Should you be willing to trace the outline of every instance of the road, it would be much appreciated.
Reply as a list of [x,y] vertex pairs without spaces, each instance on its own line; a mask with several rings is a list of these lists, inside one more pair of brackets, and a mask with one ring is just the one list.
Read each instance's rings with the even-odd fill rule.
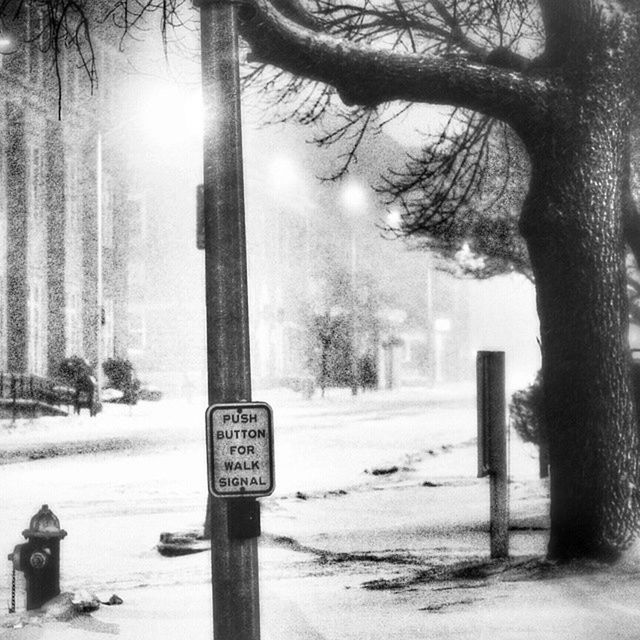
[[[105,413],[92,421],[70,418],[50,420],[47,426],[26,423],[2,433],[6,447],[27,449],[53,442],[64,450],[65,443],[96,442],[98,452],[0,465],[0,482],[5,489],[0,507],[0,545],[8,554],[22,539],[21,533],[42,503],[50,504],[68,534],[62,543],[63,588],[89,587],[102,591],[115,591],[143,584],[157,585],[202,580],[202,559],[182,559],[178,576],[175,561],[159,557],[155,549],[160,532],[196,528],[203,523],[206,501],[206,463],[201,406],[167,402],[135,406],[132,411],[108,407]],[[374,470],[406,465],[446,446],[469,440],[473,433],[473,398],[406,392],[371,394],[354,399],[341,394],[308,402],[289,395],[266,398],[274,405],[276,441],[276,495],[264,501],[263,529],[296,534],[283,515],[293,496],[311,497],[331,491],[348,491],[377,481]],[[100,451],[99,442],[120,437],[136,443],[125,450]],[[4,596],[8,592],[10,566],[7,561],[1,586]],[[305,524],[303,528],[310,536],[314,532]]]

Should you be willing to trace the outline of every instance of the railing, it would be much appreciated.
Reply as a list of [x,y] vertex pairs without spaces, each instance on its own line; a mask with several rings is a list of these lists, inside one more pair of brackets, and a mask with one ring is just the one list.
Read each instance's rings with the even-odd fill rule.
[[0,372],[0,401],[5,407],[9,406],[17,409],[18,405],[31,404],[43,404],[53,406],[72,405],[77,391],[73,388],[46,378],[30,374],[21,374]]

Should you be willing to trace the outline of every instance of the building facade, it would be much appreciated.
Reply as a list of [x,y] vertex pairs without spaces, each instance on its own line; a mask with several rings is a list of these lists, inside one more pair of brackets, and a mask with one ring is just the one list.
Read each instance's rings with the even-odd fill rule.
[[117,77],[118,49],[96,41],[95,50],[101,85],[93,90],[73,48],[60,51],[57,69],[42,40],[47,32],[43,27],[43,17],[36,7],[26,5],[16,20],[9,25],[14,47],[0,56],[0,85],[2,89],[0,111],[0,371],[55,377],[61,360],[71,355],[83,357],[94,366],[98,363],[99,347],[101,359],[117,353],[117,345],[127,345],[127,324],[118,319],[127,318],[127,256],[129,251],[126,231],[129,187],[124,163],[112,153],[101,158],[100,131],[111,122],[113,87]]

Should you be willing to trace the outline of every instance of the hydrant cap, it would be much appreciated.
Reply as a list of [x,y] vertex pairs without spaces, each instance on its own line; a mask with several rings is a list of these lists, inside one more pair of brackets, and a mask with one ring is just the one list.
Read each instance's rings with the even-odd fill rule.
[[25,538],[56,538],[63,539],[66,535],[66,531],[62,530],[58,519],[53,512],[49,508],[45,503],[41,508],[31,519],[29,529],[22,531]]

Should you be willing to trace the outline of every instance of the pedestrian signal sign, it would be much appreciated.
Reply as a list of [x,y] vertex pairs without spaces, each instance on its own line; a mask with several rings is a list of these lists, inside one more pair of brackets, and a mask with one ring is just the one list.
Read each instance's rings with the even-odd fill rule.
[[257,497],[270,495],[275,489],[273,457],[273,423],[271,406],[262,402],[211,405],[206,412],[206,430],[209,488],[209,492],[215,497]]

